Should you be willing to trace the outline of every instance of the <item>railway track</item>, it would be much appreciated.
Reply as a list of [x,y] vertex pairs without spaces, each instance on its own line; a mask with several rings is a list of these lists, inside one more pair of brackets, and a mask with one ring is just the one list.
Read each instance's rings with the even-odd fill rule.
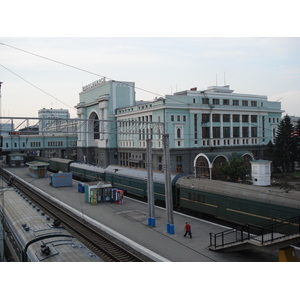
[[53,225],[58,227],[63,226],[79,240],[83,243],[97,255],[107,262],[137,262],[152,261],[151,259],[142,254],[96,227],[72,213],[65,208],[54,202],[46,196],[31,188],[30,184],[24,182],[15,176],[13,177],[3,168],[1,173],[3,178],[8,184],[17,188],[19,192],[26,196],[32,204],[37,206],[54,220]]

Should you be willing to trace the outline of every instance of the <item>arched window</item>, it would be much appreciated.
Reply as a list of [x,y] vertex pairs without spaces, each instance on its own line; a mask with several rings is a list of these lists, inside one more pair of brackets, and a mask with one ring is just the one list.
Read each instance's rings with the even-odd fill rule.
[[177,138],[181,138],[181,130],[179,127],[177,130]]

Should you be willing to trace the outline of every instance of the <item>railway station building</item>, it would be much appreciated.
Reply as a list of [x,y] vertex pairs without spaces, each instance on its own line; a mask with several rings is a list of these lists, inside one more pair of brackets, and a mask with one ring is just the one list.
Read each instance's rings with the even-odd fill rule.
[[163,153],[163,133],[169,134],[169,142],[171,166],[171,172],[182,172],[196,175],[197,160],[201,158],[198,154],[220,153],[224,152],[229,153],[247,151],[252,153],[254,159],[262,159],[267,144],[275,138],[276,130],[282,116],[281,103],[268,101],[267,96],[252,94],[235,93],[229,85],[221,86],[211,86],[204,90],[191,89],[178,92],[148,101],[135,101],[135,82],[107,81],[103,78],[84,87],[79,95],[80,100],[76,107],[79,120],[84,119],[89,119],[88,123],[82,123],[85,128],[78,129],[77,156],[77,161],[105,167],[112,164],[135,168],[146,168],[146,147],[148,138],[152,140],[153,163],[153,169],[163,171],[164,158]]

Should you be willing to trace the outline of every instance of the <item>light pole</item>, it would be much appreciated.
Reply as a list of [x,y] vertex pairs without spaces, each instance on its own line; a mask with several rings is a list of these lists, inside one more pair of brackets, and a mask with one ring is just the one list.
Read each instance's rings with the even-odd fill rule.
[[148,225],[154,227],[156,226],[155,221],[154,199],[153,181],[152,154],[152,141],[151,139],[147,139],[147,157],[146,155],[147,161],[147,188],[148,208]]
[[164,133],[163,138],[163,143],[164,159],[165,167],[164,171],[165,175],[165,200],[166,204],[167,222],[166,226],[167,228],[167,233],[174,234],[174,225],[173,210],[172,193],[171,182],[170,165],[170,161],[169,140],[169,135]]

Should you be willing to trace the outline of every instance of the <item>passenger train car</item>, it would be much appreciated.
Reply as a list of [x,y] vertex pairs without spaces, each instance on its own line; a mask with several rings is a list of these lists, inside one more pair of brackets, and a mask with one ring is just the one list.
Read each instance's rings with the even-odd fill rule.
[[[142,169],[126,168],[124,167],[111,165],[105,169],[100,167],[77,163],[74,162],[70,164],[70,170],[75,178],[80,180],[97,181],[109,181],[113,187],[119,189],[123,190],[127,193],[132,195],[136,195],[140,197],[147,197],[147,171]],[[165,182],[164,173],[160,172],[153,172],[154,196],[156,203],[165,201]],[[176,180],[185,174],[171,174],[171,181],[173,192],[175,192],[175,188]]]
[[4,196],[0,201],[0,216],[2,220],[4,232],[3,233],[5,243],[12,256],[12,261],[21,262],[98,262],[102,260],[75,238],[64,228],[58,224],[32,203],[16,189],[9,187],[3,192]]
[[[184,211],[188,211],[195,214],[204,214],[241,224],[251,223],[255,224],[270,220],[275,218],[284,220],[296,216],[300,216],[300,191],[292,190],[288,191],[275,187],[268,187],[258,186],[199,178],[182,174],[172,174],[171,178],[172,182],[172,191],[174,208]],[[66,161],[69,166],[69,171],[72,172],[74,177],[80,180],[95,181],[99,180],[106,181],[110,181],[113,187],[124,190],[125,192],[147,198],[147,170],[128,168],[117,166],[110,166],[106,169],[79,163]],[[160,172],[153,172],[154,192],[155,204],[164,205],[165,197],[165,184],[164,173]]]
[[257,186],[246,184],[212,180],[186,176],[178,179],[176,184],[177,194],[177,200],[181,207],[195,212],[199,212],[214,216],[222,219],[241,224],[248,224],[246,223],[258,224],[275,219],[280,220],[285,220],[293,217],[300,216],[300,191],[294,190],[286,190],[278,187],[264,186]]

